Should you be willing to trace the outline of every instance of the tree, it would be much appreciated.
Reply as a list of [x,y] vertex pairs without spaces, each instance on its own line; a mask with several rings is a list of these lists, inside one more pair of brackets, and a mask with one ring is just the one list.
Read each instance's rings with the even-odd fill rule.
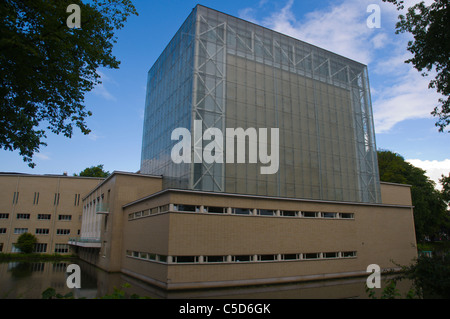
[[21,250],[22,253],[26,253],[28,254],[33,252],[34,250],[35,244],[37,243],[37,239],[33,234],[27,233],[22,233],[24,234],[20,235],[15,246],[16,247]]
[[108,171],[104,171],[103,166],[105,165],[101,164],[100,165],[94,166],[92,166],[83,170],[79,175],[75,174],[74,175],[74,176],[93,177],[101,177],[105,178],[109,176],[110,174],[110,172]]
[[[414,5],[407,9],[406,15],[399,15],[399,21],[396,25],[396,34],[408,32],[413,35],[414,40],[408,42],[407,50],[413,54],[414,57],[404,62],[411,63],[424,76],[434,68],[436,75],[434,79],[430,81],[429,88],[435,88],[437,92],[443,95],[439,100],[440,105],[436,106],[431,114],[438,118],[436,125],[442,133],[450,123],[450,32],[448,32],[450,24],[450,9],[448,0],[436,0],[427,7],[423,1]],[[404,9],[404,1],[392,0],[382,0],[385,2],[390,2],[397,6],[398,11]]]
[[441,179],[439,180],[442,186],[442,196],[445,201],[449,204],[450,204],[450,173],[447,175],[449,176],[441,175]]
[[446,205],[441,193],[435,187],[435,183],[426,176],[424,170],[420,169],[405,161],[401,155],[393,152],[392,151],[378,151],[378,157],[380,177],[380,181],[407,184],[411,185],[411,191],[412,203],[414,207],[414,218],[416,234],[418,241],[422,241],[426,238],[435,238],[440,237],[443,231],[449,234],[450,222],[446,209]]
[[[112,54],[113,44],[116,43],[115,31],[123,28],[128,16],[138,14],[130,0],[47,0],[1,0],[0,8],[0,148],[11,151],[18,150],[23,159],[31,167],[35,167],[32,157],[45,143],[48,131],[71,138],[74,126],[78,127],[84,135],[90,133],[85,119],[93,114],[84,106],[84,95],[100,83],[99,67],[115,69],[119,68],[120,63]],[[71,14],[66,11],[70,4],[78,4],[81,10],[81,28],[69,28],[67,21]]]

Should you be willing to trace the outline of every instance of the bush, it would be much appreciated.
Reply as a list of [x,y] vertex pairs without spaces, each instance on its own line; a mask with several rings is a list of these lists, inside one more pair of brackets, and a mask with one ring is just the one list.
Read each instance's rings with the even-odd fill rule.
[[15,246],[23,253],[29,254],[33,252],[36,242],[37,244],[37,239],[33,234],[27,233],[25,233],[20,236],[19,237]]

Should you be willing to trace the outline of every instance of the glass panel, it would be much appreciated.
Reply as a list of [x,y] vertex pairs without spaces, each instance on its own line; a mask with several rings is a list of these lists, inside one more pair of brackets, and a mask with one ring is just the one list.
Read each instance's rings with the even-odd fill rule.
[[[176,34],[149,72],[142,148],[141,173],[163,175],[163,187],[196,189],[210,191],[328,200],[367,202],[377,203],[381,201],[367,67],[354,61],[250,23],[198,5]],[[260,162],[260,155],[257,163],[174,164],[170,156],[174,141],[170,140],[171,132],[178,127],[190,129],[194,119],[204,120],[205,128],[267,128],[269,141],[271,128],[279,128],[279,144],[278,171],[270,175],[261,174],[261,168],[270,164]]]

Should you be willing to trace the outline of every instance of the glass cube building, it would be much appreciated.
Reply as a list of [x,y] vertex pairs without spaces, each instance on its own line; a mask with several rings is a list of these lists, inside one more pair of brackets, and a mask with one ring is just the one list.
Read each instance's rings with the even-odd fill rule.
[[[140,173],[164,176],[164,188],[178,188],[194,190],[280,197],[371,203],[381,203],[375,138],[367,66],[293,38],[229,15],[197,5],[149,71],[148,78]],[[202,132],[209,128],[218,128],[225,134],[227,128],[279,129],[279,170],[273,174],[261,174],[260,168],[268,165],[258,162],[224,163],[175,163],[171,157],[171,150],[178,141],[170,139],[175,128],[186,128],[193,134],[195,120],[202,120]],[[191,142],[191,157],[212,141],[200,140]]]

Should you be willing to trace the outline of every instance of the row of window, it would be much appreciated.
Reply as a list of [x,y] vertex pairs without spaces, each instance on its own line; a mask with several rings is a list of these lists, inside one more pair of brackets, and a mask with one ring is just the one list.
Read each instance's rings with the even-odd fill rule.
[[[16,216],[17,219],[24,220],[30,220],[31,218],[31,214],[25,213],[18,213]],[[37,214],[37,220],[50,220],[51,218],[51,214]],[[71,221],[72,219],[72,215],[58,215],[58,220],[63,221]],[[0,213],[0,219],[7,219],[9,218],[9,214],[7,213]]]
[[291,217],[314,218],[343,219],[354,219],[354,213],[330,212],[306,211],[279,210],[269,209],[236,208],[228,207],[203,206],[197,205],[170,204],[132,213],[128,214],[128,219],[130,220],[168,211],[205,213],[218,214],[252,215],[255,216],[272,216]]
[[128,219],[131,220],[137,218],[143,217],[155,214],[169,211],[170,205],[164,205],[162,206],[156,207],[149,209],[133,213],[131,213],[128,215]]
[[[46,235],[50,233],[50,230],[47,228],[36,228],[35,230],[35,234],[40,235]],[[57,235],[69,235],[70,233],[70,229],[57,229],[56,232]],[[28,228],[14,228],[14,234],[19,234],[28,233]],[[6,234],[7,230],[7,228],[0,228],[0,234]]]
[[328,259],[356,258],[356,251],[328,252],[306,253],[278,254],[243,255],[227,255],[205,256],[168,256],[151,253],[142,252],[127,250],[126,253],[127,257],[135,258],[143,260],[160,262],[163,263],[223,263],[246,262],[290,261]]
[[[33,201],[33,205],[38,205],[39,203],[40,192],[34,192]],[[14,205],[18,203],[20,192],[14,192],[13,195],[13,200],[12,202]],[[59,203],[60,197],[60,193],[54,193],[54,199],[53,203],[55,206],[60,204]],[[73,201],[74,206],[79,206],[80,204],[80,194],[75,194],[74,197],[74,203]]]

